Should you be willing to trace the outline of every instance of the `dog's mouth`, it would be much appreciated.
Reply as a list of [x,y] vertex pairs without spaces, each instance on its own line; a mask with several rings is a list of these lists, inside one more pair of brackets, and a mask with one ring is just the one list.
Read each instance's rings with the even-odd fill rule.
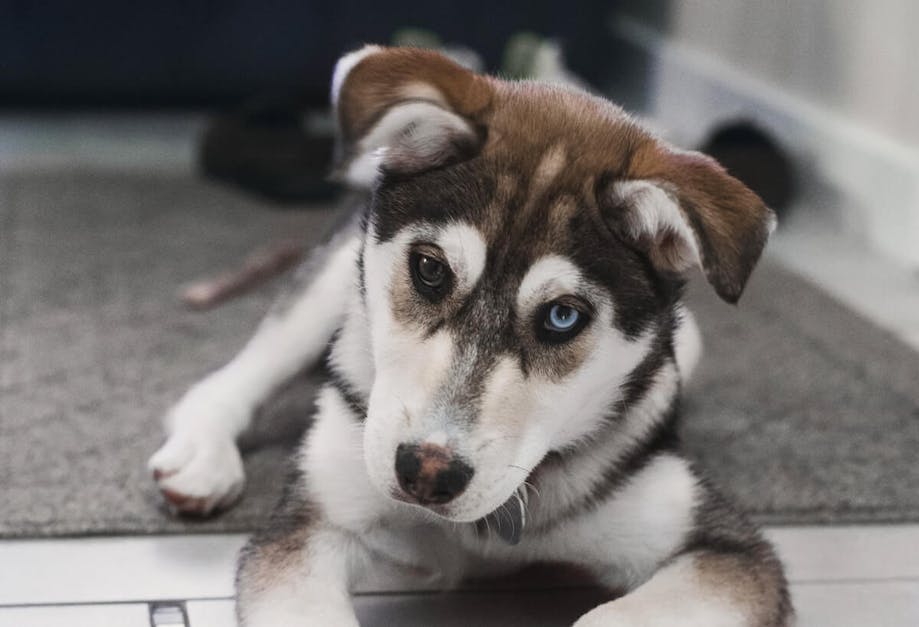
[[[521,541],[527,522],[527,516],[528,496],[525,485],[521,484],[503,504],[485,516],[473,522],[479,534],[495,535],[508,544],[515,545]],[[392,490],[389,495],[395,500],[422,508],[446,520],[455,521],[451,514],[449,506],[432,503],[420,504],[412,500],[397,490]]]

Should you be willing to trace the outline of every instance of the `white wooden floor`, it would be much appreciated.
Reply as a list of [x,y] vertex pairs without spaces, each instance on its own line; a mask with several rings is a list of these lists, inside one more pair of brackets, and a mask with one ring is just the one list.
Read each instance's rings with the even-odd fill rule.
[[[152,602],[182,600],[191,627],[228,627],[235,624],[232,603],[234,558],[245,537],[238,535],[147,537],[9,541],[0,543],[0,627],[149,627]],[[786,563],[801,627],[916,627],[919,623],[919,525],[900,526],[808,527],[777,527],[766,530]],[[383,589],[361,590],[356,599],[359,613],[375,625],[394,624],[380,619],[380,614],[403,616],[408,611],[422,615],[433,605],[450,606],[450,595],[429,595]],[[465,617],[445,617],[444,625],[461,625],[478,610],[487,616],[490,606],[529,602],[526,591],[480,592],[459,593]],[[572,591],[544,590],[538,594],[563,597]]]

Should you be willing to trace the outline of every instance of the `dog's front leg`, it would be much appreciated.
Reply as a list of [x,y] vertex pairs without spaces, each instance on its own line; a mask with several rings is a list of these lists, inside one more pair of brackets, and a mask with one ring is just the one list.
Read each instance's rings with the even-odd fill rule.
[[576,627],[785,627],[791,623],[791,611],[780,566],[769,557],[747,555],[743,552],[717,551],[692,551],[677,557],[657,571],[649,580],[621,598],[601,605],[584,615],[575,623]]
[[363,548],[351,537],[337,529],[304,519],[286,528],[275,527],[269,532],[254,537],[243,551],[237,576],[237,615],[240,626],[247,627],[358,627],[358,622],[353,610],[348,589],[349,567],[363,553]]
[[293,297],[285,299],[261,324],[254,336],[232,361],[193,386],[167,414],[165,423],[169,439],[150,459],[149,466],[164,496],[178,510],[191,513],[206,514],[235,500],[242,491],[244,477],[242,461],[235,440],[249,425],[253,412],[278,386],[320,357],[341,322],[356,279],[360,237],[352,231],[342,233],[305,265],[310,281]]

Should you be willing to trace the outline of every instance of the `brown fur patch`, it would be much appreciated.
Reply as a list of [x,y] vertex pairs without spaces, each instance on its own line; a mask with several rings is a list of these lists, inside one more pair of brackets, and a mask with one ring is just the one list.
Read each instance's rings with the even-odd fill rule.
[[703,476],[699,481],[700,495],[696,506],[694,530],[683,549],[683,554],[693,558],[702,582],[715,592],[730,595],[739,606],[747,609],[751,616],[750,624],[759,627],[784,627],[792,622],[794,614],[782,566],[773,548],[762,536],[755,526],[737,511]]
[[440,303],[433,304],[426,301],[419,295],[413,286],[408,263],[405,263],[403,268],[396,268],[390,291],[390,300],[395,320],[404,327],[410,328],[416,325],[418,320],[431,320],[431,311],[435,312],[450,301],[449,297]]
[[756,560],[751,555],[708,552],[701,552],[693,556],[693,562],[699,577],[699,583],[714,594],[727,596],[747,614],[750,627],[785,627],[790,624],[791,616],[787,608],[787,600],[783,594],[785,583],[780,568],[773,558],[765,555]]
[[[440,94],[441,102],[460,115],[474,120],[491,104],[492,81],[469,71],[436,52],[413,48],[389,48],[365,57],[353,68],[342,85],[339,97],[338,115],[340,127],[346,141],[354,141],[364,135],[388,108],[407,99],[429,98],[436,93]],[[418,85],[427,86],[437,92],[419,89]]]
[[284,493],[268,523],[251,538],[241,551],[236,574],[237,612],[240,622],[244,625],[244,609],[254,599],[286,579],[298,576],[297,570],[306,564],[309,539],[320,523],[319,511],[303,494],[306,489],[305,480],[302,474],[298,472],[287,478]]

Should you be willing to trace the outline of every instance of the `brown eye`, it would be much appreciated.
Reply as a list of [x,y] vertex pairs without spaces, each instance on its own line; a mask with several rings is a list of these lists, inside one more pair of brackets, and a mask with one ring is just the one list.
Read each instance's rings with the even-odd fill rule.
[[419,255],[418,266],[418,276],[428,287],[437,288],[443,284],[446,277],[446,269],[443,263],[431,257],[424,255]]
[[414,286],[417,292],[430,302],[435,303],[442,299],[449,291],[452,286],[452,274],[449,267],[437,258],[431,255],[416,251],[411,253],[409,261],[411,275]]

